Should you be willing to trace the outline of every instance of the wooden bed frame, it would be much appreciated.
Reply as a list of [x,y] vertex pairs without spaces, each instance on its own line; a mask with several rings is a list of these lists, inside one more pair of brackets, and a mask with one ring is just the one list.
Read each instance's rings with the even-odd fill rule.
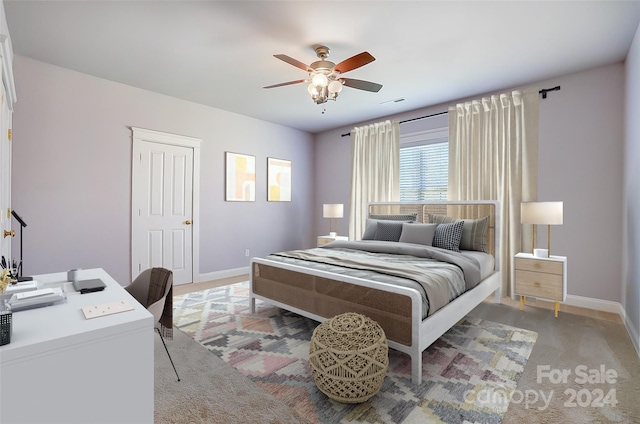
[[390,347],[410,355],[412,366],[412,382],[420,385],[422,378],[422,352],[492,293],[495,293],[495,302],[500,304],[501,286],[499,266],[499,214],[498,203],[493,201],[451,201],[447,202],[411,203],[373,203],[369,205],[369,215],[417,213],[417,222],[428,222],[428,214],[441,214],[459,218],[474,219],[490,216],[487,234],[488,251],[495,257],[494,272],[471,290],[466,292],[427,318],[422,320],[422,299],[420,293],[414,289],[277,262],[262,258],[252,258],[251,263],[251,277],[250,300],[251,312],[255,313],[255,301],[258,299],[320,322],[344,312],[357,312],[368,316],[378,322],[384,330]]

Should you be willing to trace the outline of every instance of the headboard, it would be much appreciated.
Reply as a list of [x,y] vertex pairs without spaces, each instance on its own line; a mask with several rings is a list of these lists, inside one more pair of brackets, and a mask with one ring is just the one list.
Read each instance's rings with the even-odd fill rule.
[[489,216],[489,221],[486,236],[486,241],[487,249],[498,261],[499,243],[499,205],[497,201],[445,201],[441,202],[382,202],[370,203],[368,206],[368,216],[375,215],[383,215],[416,214],[416,222],[429,223],[429,214],[437,214],[459,219],[477,219]]

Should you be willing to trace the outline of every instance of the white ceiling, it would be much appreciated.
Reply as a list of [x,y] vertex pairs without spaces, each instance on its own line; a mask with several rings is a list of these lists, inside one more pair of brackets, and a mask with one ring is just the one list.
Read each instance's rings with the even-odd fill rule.
[[[92,75],[314,133],[359,122],[508,87],[518,86],[581,70],[621,61],[625,58],[640,20],[640,1],[553,2],[489,1],[180,1],[4,1],[14,53]],[[372,93],[345,87],[337,101],[318,106],[310,100],[305,83],[266,90],[263,86],[305,78],[307,73],[272,56],[283,53],[307,64],[317,60],[312,45],[324,44],[331,48],[330,60],[336,63],[366,50],[377,60],[344,76],[383,84],[381,92]],[[397,103],[391,101],[400,98],[407,100]]]

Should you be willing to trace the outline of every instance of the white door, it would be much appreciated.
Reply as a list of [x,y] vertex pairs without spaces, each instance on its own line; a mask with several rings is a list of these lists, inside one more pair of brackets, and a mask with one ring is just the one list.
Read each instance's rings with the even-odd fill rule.
[[[11,114],[4,84],[0,80],[0,99],[1,103],[0,118],[0,238],[0,253],[7,261],[11,259],[11,245],[12,237],[4,235],[6,231],[12,231],[12,220],[10,212],[11,198],[11,141],[8,135],[11,127]],[[19,233],[19,224],[16,223],[15,233]]]
[[146,140],[134,136],[132,226],[132,280],[143,270],[153,267],[162,267],[173,271],[175,285],[194,282],[193,240],[194,222],[194,148]]

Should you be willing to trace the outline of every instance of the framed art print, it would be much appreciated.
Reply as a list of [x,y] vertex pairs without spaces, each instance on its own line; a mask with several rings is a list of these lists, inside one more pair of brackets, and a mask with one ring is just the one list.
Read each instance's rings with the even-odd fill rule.
[[292,195],[291,185],[292,175],[292,163],[288,160],[272,158],[268,158],[268,173],[267,177],[268,185],[268,201],[279,202],[284,202],[291,201]]
[[256,180],[255,163],[255,156],[229,152],[226,152],[226,180],[225,201],[255,201],[255,184]]

